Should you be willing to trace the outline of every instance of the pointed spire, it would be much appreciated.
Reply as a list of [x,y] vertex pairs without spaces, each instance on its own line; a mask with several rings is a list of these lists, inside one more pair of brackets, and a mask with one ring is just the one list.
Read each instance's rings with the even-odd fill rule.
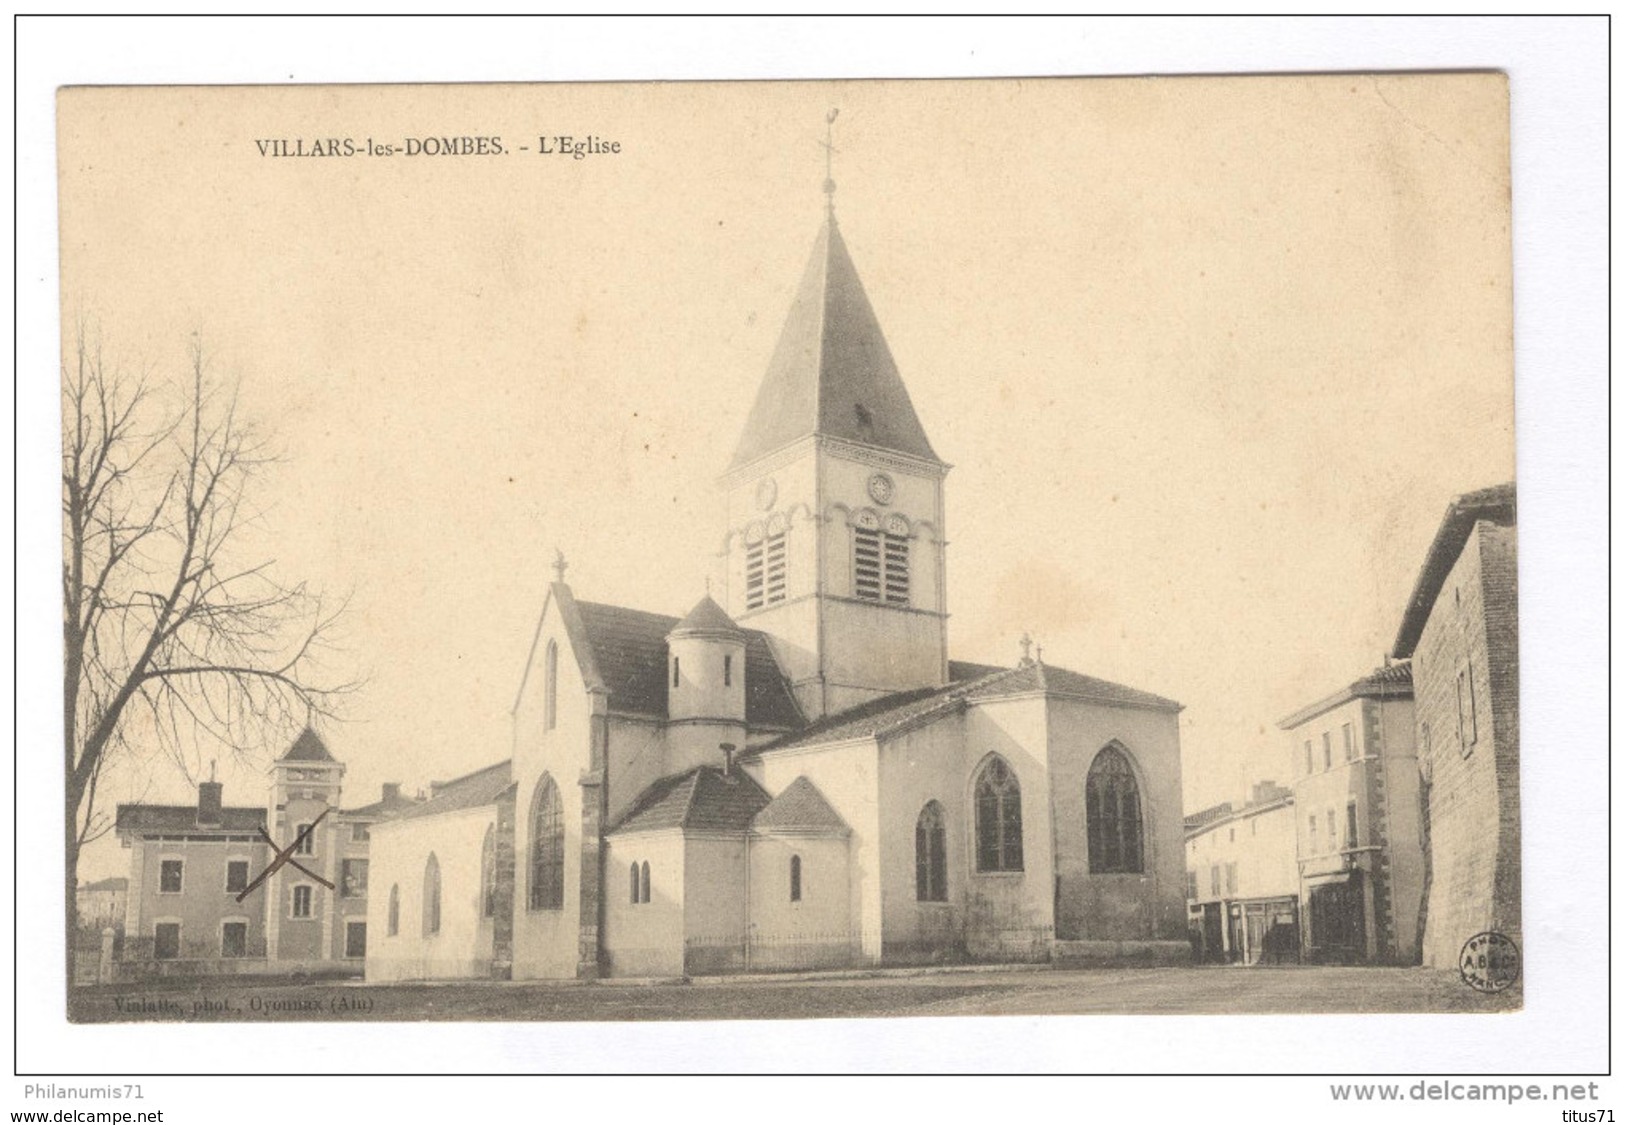
[[311,726],[307,725],[299,737],[278,761],[295,761],[336,762],[324,742]]
[[922,427],[833,215],[824,222],[730,467],[736,468],[815,433],[836,437],[940,463]]

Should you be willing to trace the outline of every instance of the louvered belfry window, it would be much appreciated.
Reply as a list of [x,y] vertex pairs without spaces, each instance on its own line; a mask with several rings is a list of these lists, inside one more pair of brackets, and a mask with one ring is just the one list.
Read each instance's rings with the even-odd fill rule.
[[787,533],[781,529],[767,533],[762,539],[746,546],[746,610],[752,610],[786,600],[787,595]]
[[863,513],[855,523],[853,530],[854,556],[854,593],[858,598],[892,604],[907,604],[909,600],[909,541],[905,522],[893,518],[883,530],[878,519],[870,513]]

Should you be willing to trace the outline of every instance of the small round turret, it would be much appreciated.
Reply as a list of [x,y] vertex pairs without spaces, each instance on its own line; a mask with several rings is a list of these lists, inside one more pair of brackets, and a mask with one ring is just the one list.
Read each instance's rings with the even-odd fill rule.
[[704,596],[668,635],[668,716],[672,721],[705,720],[742,724],[745,717],[745,656],[747,635],[709,595]]

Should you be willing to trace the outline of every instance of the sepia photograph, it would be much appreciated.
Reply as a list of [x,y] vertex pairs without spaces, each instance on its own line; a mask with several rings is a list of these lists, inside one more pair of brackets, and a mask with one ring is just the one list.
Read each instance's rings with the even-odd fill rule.
[[974,1029],[1087,1016],[1091,1043],[1146,1017],[1224,1037],[1228,1020],[1449,1017],[1485,1037],[1563,994],[1528,965],[1565,947],[1543,913],[1524,807],[1544,768],[1521,756],[1519,493],[1526,387],[1514,333],[1515,81],[1489,65],[1224,74],[644,81],[61,83],[54,96],[62,651],[61,943],[48,975],[71,1033],[247,1035],[264,1023],[477,1035],[665,1035],[661,1027],[845,1028],[882,1038],[923,1019]]
[[1502,1010],[1520,997],[1517,573],[1505,77],[1487,73],[1162,80],[391,89],[67,89],[61,92],[65,630],[76,1018],[246,1018],[305,982],[323,1002],[341,984],[373,1018],[617,1018],[616,993],[522,988],[423,991],[420,982],[715,981],[716,986],[640,994],[626,1018],[1076,1011]]

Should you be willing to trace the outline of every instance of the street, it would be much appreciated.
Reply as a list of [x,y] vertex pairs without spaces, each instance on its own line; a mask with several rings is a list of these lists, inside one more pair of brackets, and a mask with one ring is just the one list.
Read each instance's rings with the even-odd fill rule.
[[1469,988],[1453,970],[1284,966],[1265,968],[1214,967],[1057,970],[1042,967],[832,975],[815,978],[704,978],[691,983],[466,981],[426,984],[299,983],[226,981],[148,982],[75,989],[69,1001],[74,1022],[203,1020],[207,1021],[456,1020],[503,1021],[788,1019],[974,1015],[1295,1013],[1300,1012],[1506,1012],[1521,1007],[1521,986],[1493,996]]

